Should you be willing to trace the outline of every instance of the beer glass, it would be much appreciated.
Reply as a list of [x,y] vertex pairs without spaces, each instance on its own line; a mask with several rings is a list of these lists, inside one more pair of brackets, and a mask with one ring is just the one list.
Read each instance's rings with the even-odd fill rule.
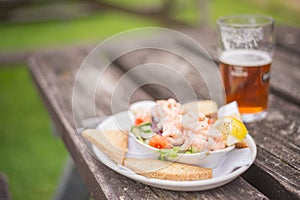
[[220,71],[224,84],[226,96],[226,103],[237,101],[240,113],[241,113],[243,122],[251,122],[263,119],[267,113],[270,73],[270,69],[272,61],[272,56],[274,48],[274,21],[271,17],[256,15],[236,15],[221,18],[217,20],[218,30],[218,47],[217,52],[220,63],[219,66]]

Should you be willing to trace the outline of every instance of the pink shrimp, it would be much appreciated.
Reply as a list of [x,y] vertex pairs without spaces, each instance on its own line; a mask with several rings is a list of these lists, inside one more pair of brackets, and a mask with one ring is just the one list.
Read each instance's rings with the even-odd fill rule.
[[138,119],[144,123],[147,122],[151,122],[151,120],[150,109],[143,108],[139,108],[139,109],[134,110],[134,114],[136,119]]

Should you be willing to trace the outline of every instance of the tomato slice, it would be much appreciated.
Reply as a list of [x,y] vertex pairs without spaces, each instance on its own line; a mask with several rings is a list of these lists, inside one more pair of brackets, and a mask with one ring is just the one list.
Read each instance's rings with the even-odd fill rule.
[[139,125],[143,123],[144,121],[140,118],[136,118],[135,121],[135,125]]
[[208,124],[210,125],[214,123],[215,121],[216,120],[212,118],[208,118]]
[[149,142],[149,145],[156,148],[161,149],[166,147],[169,143],[166,138],[163,137],[159,135],[156,135],[152,137]]

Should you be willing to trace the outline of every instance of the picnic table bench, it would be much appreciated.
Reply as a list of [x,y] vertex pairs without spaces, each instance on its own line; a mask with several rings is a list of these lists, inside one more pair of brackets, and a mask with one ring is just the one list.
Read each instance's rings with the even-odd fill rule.
[[[223,186],[206,191],[184,192],[166,190],[148,186],[130,179],[115,172],[92,156],[84,141],[78,134],[72,108],[72,93],[77,72],[81,64],[92,48],[88,47],[81,47],[37,53],[30,58],[29,67],[32,77],[46,107],[49,112],[57,130],[70,154],[81,177],[94,199],[300,199],[300,86],[300,71],[299,30],[278,27],[276,31],[278,41],[272,65],[268,115],[264,120],[247,124],[246,125],[250,133],[256,142],[258,153],[253,165],[243,174],[231,182]],[[160,63],[171,67],[179,71],[191,80],[192,87],[196,89],[199,98],[207,98],[207,91],[203,82],[195,77],[188,62],[183,58],[168,52],[151,49],[141,49],[126,54],[113,61],[102,77],[106,84],[101,84],[101,91],[95,93],[97,116],[106,116],[111,114],[110,105],[110,99],[113,95],[112,86],[127,72],[137,66],[152,63]],[[207,29],[186,29],[180,31],[192,37],[204,47],[215,62],[218,62],[216,55],[216,37],[214,31]],[[148,84],[137,89],[130,100],[133,102],[146,99],[163,99],[175,96],[172,92],[161,86]],[[81,105],[83,114],[87,117],[89,113],[84,113],[84,105],[90,101],[87,91],[92,76],[98,76],[96,66],[94,71],[86,71],[86,79],[81,81],[82,86],[80,90],[82,96]],[[135,76],[123,81],[125,84],[119,87],[126,92],[131,85],[137,85],[142,77]],[[130,45],[130,40],[107,49],[108,58],[126,45]],[[182,45],[178,45],[181,51],[194,56],[200,55],[195,49]],[[160,38],[160,42],[168,42],[167,38]],[[137,42],[148,41],[147,37]]]

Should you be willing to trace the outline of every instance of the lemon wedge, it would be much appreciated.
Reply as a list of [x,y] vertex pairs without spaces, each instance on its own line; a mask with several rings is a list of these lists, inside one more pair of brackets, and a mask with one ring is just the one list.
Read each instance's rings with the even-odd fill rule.
[[216,121],[213,126],[220,131],[223,135],[224,140],[226,140],[227,147],[228,146],[230,146],[234,144],[243,140],[248,132],[247,128],[246,127],[243,122],[239,120],[234,117],[230,116],[226,116],[226,117],[221,118]]

